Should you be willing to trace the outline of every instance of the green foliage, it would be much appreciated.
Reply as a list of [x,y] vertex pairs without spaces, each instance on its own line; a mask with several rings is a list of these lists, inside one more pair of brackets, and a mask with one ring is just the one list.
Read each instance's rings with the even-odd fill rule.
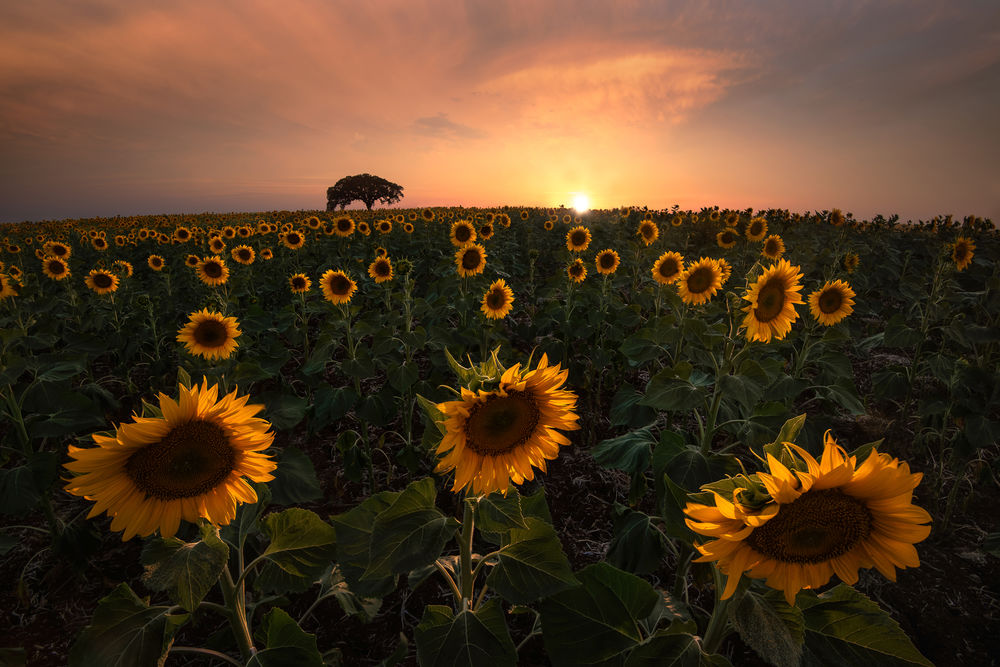
[[219,537],[214,526],[205,523],[200,527],[201,541],[188,543],[175,538],[157,538],[144,545],[142,560],[145,570],[143,580],[147,587],[155,591],[166,591],[171,600],[189,612],[193,612],[201,601],[218,580],[228,560],[229,548]]
[[465,610],[455,615],[451,608],[437,605],[425,606],[423,618],[415,631],[418,661],[421,667],[463,667],[473,665],[487,667],[510,667],[517,664],[516,650],[508,630],[502,608],[496,599],[487,602],[475,611]]
[[269,515],[263,521],[263,529],[270,541],[262,555],[289,574],[298,577],[315,577],[324,570],[334,558],[335,531],[331,525],[325,522],[313,512],[299,508],[291,508],[282,512]]
[[315,635],[304,632],[286,612],[277,607],[271,609],[264,618],[259,640],[265,647],[256,653],[247,663],[247,667],[324,667],[324,661],[318,650]]
[[499,554],[499,561],[492,570],[486,582],[488,586],[495,590],[508,601],[515,604],[526,604],[573,586],[578,583],[554,529],[550,524],[533,517],[524,518],[525,528],[512,528],[509,533],[509,543]]

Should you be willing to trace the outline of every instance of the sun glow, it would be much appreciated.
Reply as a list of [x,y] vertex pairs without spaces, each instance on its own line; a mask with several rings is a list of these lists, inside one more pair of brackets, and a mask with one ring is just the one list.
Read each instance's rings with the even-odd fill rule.
[[589,197],[585,194],[579,193],[581,194],[575,194],[573,200],[573,208],[578,213],[583,213],[588,211],[590,207],[590,202]]

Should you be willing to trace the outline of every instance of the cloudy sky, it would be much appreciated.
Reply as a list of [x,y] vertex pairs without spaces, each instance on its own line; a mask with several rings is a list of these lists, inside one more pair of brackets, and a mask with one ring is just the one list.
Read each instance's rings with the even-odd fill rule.
[[0,6],[0,221],[147,213],[324,208],[326,187],[345,175],[369,171],[405,186],[403,205],[559,205],[584,192],[595,206],[778,207],[801,211],[839,207],[861,217],[897,213],[912,220],[946,213],[1000,217],[1000,4],[994,0],[756,1],[641,2],[517,0],[282,1],[62,2],[42,0]]

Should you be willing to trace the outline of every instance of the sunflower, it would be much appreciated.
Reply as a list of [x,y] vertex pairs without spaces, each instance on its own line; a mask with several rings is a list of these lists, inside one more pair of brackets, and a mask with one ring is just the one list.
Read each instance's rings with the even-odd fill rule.
[[554,224],[552,220],[546,220],[543,224],[543,226],[546,231],[550,231],[554,228]]
[[717,245],[722,248],[730,248],[734,246],[739,235],[732,229],[728,228],[722,231],[721,231],[716,234]]
[[690,305],[698,305],[708,302],[722,286],[722,272],[715,259],[703,257],[696,262],[688,266],[678,277],[676,281],[679,295],[684,302]]
[[198,278],[205,284],[211,286],[216,286],[221,285],[227,282],[229,275],[229,270],[222,258],[218,256],[212,256],[203,258],[196,267]]
[[487,254],[484,247],[478,244],[471,243],[458,250],[455,254],[455,258],[458,274],[463,277],[468,277],[478,275],[482,273],[485,267]]
[[414,226],[411,222],[407,222],[403,224],[403,228],[404,232],[408,234],[412,234],[415,230]]
[[235,390],[219,400],[217,385],[209,386],[206,378],[201,387],[180,387],[178,401],[159,393],[160,417],[133,417],[133,423],[118,425],[113,436],[93,435],[96,447],[86,448],[69,445],[70,462],[64,466],[77,475],[69,479],[65,489],[70,493],[96,502],[87,518],[106,512],[113,518],[111,530],[124,532],[122,539],[126,541],[137,535],[146,537],[158,529],[165,539],[175,536],[182,519],[195,524],[201,517],[216,525],[225,525],[234,519],[238,502],[257,502],[256,492],[243,478],[258,482],[270,481],[276,465],[263,451],[271,445],[274,437],[267,421],[253,416],[265,406],[248,404],[248,396],[237,398]]
[[131,277],[134,273],[134,269],[133,265],[129,262],[124,260],[117,260],[112,264],[112,269],[123,274],[127,277]]
[[197,255],[193,254],[188,254],[185,259],[185,265],[192,268],[196,267],[200,261],[200,259]]
[[260,257],[264,260],[271,260],[273,257],[273,251],[269,248],[265,248],[260,251]]
[[377,231],[381,234],[387,234],[391,232],[392,228],[392,221],[385,219],[378,221],[377,227]]
[[640,222],[637,234],[642,238],[644,244],[648,246],[655,242],[659,236],[659,229],[656,223],[650,219],[645,219]]
[[92,239],[91,243],[93,248],[99,251],[103,251],[107,250],[109,246],[107,241],[105,237],[99,236]]
[[388,251],[384,247],[380,246],[375,246],[375,253],[376,257],[384,257],[388,256]]
[[152,269],[156,271],[160,271],[164,268],[165,262],[163,257],[155,254],[148,256],[147,262],[148,266]]
[[485,240],[489,240],[494,234],[494,229],[492,223],[486,222],[479,227],[478,235],[481,239]]
[[347,216],[340,216],[335,219],[333,223],[333,229],[336,235],[340,237],[349,237],[355,231],[356,227],[354,220]]
[[306,274],[300,273],[290,275],[289,282],[290,289],[294,293],[306,293],[311,287],[311,281]]
[[304,234],[296,230],[292,230],[285,233],[281,236],[281,242],[288,248],[292,250],[300,249],[304,244],[306,239]]
[[775,260],[779,259],[786,249],[783,241],[779,235],[773,234],[765,238],[761,254],[768,259]]
[[229,358],[238,345],[235,339],[242,334],[238,326],[238,322],[235,317],[226,317],[219,313],[205,309],[189,314],[189,321],[178,332],[177,341],[185,344],[188,352],[194,355],[199,355],[209,360]]
[[848,274],[852,274],[859,264],[859,256],[853,252],[847,252],[842,260],[842,265]]
[[[910,472],[908,464],[873,450],[859,466],[855,456],[848,456],[827,431],[824,437],[824,449],[820,462],[800,447],[784,442],[791,469],[768,452],[767,461],[769,472],[755,474],[772,501],[757,510],[740,503],[745,489],[736,488],[731,499],[714,492],[715,505],[688,503],[685,509],[687,524],[694,532],[714,539],[696,546],[701,555],[697,562],[714,562],[729,577],[721,599],[727,599],[735,592],[744,571],[752,578],[765,578],[769,587],[783,591],[788,605],[794,605],[798,590],[823,587],[835,573],[846,585],[856,584],[859,569],[873,567],[894,582],[897,568],[919,567],[919,558],[913,545],[929,536],[931,517],[926,511],[912,504],[912,493],[923,474]],[[801,459],[801,464],[792,453],[792,449]]]
[[450,242],[455,246],[461,248],[466,245],[475,242],[477,235],[476,229],[470,221],[462,219],[453,223],[450,229]]
[[496,390],[475,392],[462,388],[461,399],[442,403],[437,406],[446,418],[445,425],[446,431],[436,451],[442,456],[434,471],[442,474],[455,469],[454,493],[464,489],[468,493],[483,495],[496,491],[506,494],[510,483],[518,484],[534,478],[534,467],[546,472],[546,460],[554,460],[558,455],[559,445],[570,445],[570,440],[556,430],[579,430],[578,417],[574,411],[578,397],[570,390],[560,389],[569,374],[558,365],[550,366],[544,353],[535,369],[522,371],[519,363],[504,372]]
[[767,232],[768,227],[767,222],[763,217],[754,217],[747,226],[745,234],[748,239],[752,241],[759,241],[763,240]]
[[182,243],[189,241],[191,238],[191,231],[187,227],[181,226],[174,229],[172,237],[176,241]]
[[522,210],[519,215],[520,215],[520,219],[523,221],[527,221],[529,218],[529,211],[525,210]]
[[308,228],[312,230],[318,230],[321,224],[320,219],[316,215],[310,216],[305,220],[305,222]]
[[829,221],[831,225],[836,226],[842,226],[845,222],[845,217],[842,211],[837,208],[831,210],[829,217]]
[[739,214],[734,211],[728,211],[723,220],[725,225],[728,227],[734,227],[738,224],[739,220]]
[[209,248],[212,252],[216,254],[220,254],[224,251],[226,247],[226,243],[221,237],[215,236],[209,242]]
[[501,319],[511,312],[514,298],[513,292],[503,279],[499,279],[492,283],[483,297],[481,309],[487,318],[492,319]]
[[567,277],[575,283],[582,283],[586,277],[587,273],[586,267],[581,258],[577,258],[567,266]]
[[611,249],[607,249],[598,253],[595,258],[595,262],[598,274],[609,275],[614,273],[618,268],[620,264],[620,259],[618,253]]
[[394,275],[392,265],[388,256],[380,256],[371,263],[368,269],[369,276],[374,279],[376,283],[382,283],[393,280]]
[[827,282],[821,289],[810,294],[808,300],[810,311],[817,321],[826,326],[831,326],[838,323],[852,313],[853,309],[855,293],[847,283],[841,280]]
[[250,227],[245,225],[241,226],[237,229],[237,235],[241,238],[249,238],[254,234],[254,230]]
[[743,297],[749,304],[741,310],[747,313],[741,326],[746,327],[748,340],[756,340],[768,343],[772,337],[781,340],[791,329],[792,323],[799,317],[793,305],[803,303],[800,293],[802,287],[800,281],[802,274],[799,268],[791,265],[787,260],[781,260],[767,269]]
[[0,301],[4,300],[10,297],[13,297],[18,295],[12,280],[7,274],[0,273]]
[[576,226],[566,233],[566,246],[569,251],[574,252],[581,252],[587,249],[591,241],[591,232],[585,226]]
[[85,283],[88,288],[101,295],[113,293],[119,288],[119,278],[112,273],[103,269],[92,269],[85,278]]
[[128,240],[125,236],[121,235],[115,235],[114,240],[115,244],[119,247],[123,247],[127,244]]
[[433,210],[429,208],[426,208],[421,211],[421,218],[426,222],[432,222],[435,218],[435,214]]
[[958,237],[954,243],[952,249],[951,258],[955,263],[958,271],[964,271],[971,263],[976,246],[974,240],[964,237]]
[[732,267],[725,258],[719,258],[715,260],[721,272],[721,281],[723,285],[727,282],[730,277],[732,272]]
[[48,241],[43,244],[43,253],[48,256],[58,257],[64,259],[68,259],[72,252],[71,248],[68,244],[57,241]]
[[71,272],[66,261],[57,257],[48,257],[42,260],[43,273],[52,280],[60,281],[70,276]]
[[505,228],[509,228],[511,224],[511,219],[509,215],[505,213],[502,213],[497,215],[494,221],[497,225]]
[[670,222],[673,227],[678,227],[682,226],[683,222],[683,218],[680,214],[676,214],[671,217]]
[[357,224],[357,231],[365,236],[369,236],[371,232],[370,227],[366,221],[362,221]]
[[253,249],[245,245],[241,245],[232,249],[231,254],[232,258],[237,262],[241,264],[248,265],[252,264],[255,258],[255,253]]
[[326,271],[321,278],[321,287],[324,297],[333,304],[345,304],[350,302],[354,293],[357,288],[357,284],[343,271],[330,269]]
[[666,251],[656,261],[652,269],[652,275],[657,282],[664,285],[668,285],[677,281],[684,270],[684,263],[682,255],[674,251]]

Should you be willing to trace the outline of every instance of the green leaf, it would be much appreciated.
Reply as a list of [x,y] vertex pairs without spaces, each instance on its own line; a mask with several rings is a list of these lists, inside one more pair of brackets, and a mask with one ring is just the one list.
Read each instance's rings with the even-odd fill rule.
[[736,604],[730,606],[730,619],[743,640],[760,656],[776,667],[798,667],[802,658],[804,635],[804,623],[802,611],[797,607],[790,606],[786,603],[782,594],[776,591],[770,591],[763,596],[748,589]]
[[202,540],[192,543],[186,543],[176,538],[152,540],[145,545],[142,554],[142,562],[145,567],[143,581],[150,590],[167,592],[171,600],[192,613],[218,580],[228,560],[229,548],[220,538],[213,526],[206,524],[200,527]]
[[220,533],[223,539],[234,544],[243,545],[248,537],[256,528],[259,518],[270,504],[271,494],[267,484],[250,482],[258,497],[257,503],[243,503],[238,506],[236,519],[228,525],[220,528]]
[[333,596],[346,615],[358,617],[362,622],[369,622],[374,619],[381,606],[381,597],[363,597],[351,590],[350,586],[344,577],[341,568],[334,565],[324,577],[321,583],[323,587],[322,596]]
[[137,596],[126,583],[122,583],[100,601],[90,624],[80,634],[71,649],[69,657],[69,667],[151,667],[161,665],[172,642],[174,633],[188,618],[189,614],[168,614],[170,607],[162,606],[151,607]]
[[919,652],[894,620],[873,601],[846,584],[841,584],[818,596],[800,594],[796,603],[802,610],[806,631],[804,664],[833,666],[880,665],[893,666],[916,665],[932,667],[932,663]]
[[436,490],[433,479],[428,477],[411,483],[390,506],[376,516],[371,535],[370,562],[361,580],[379,579],[412,570],[434,562],[459,525],[458,521],[441,513],[435,506]]
[[861,415],[866,413],[866,409],[853,385],[852,381],[826,386],[824,392],[827,398],[846,410],[853,415]]
[[645,471],[650,465],[651,448],[656,445],[657,441],[647,427],[613,438],[604,440],[596,445],[591,451],[592,456],[602,467],[622,470],[633,474]]
[[314,393],[313,416],[314,420],[313,427],[317,431],[342,418],[351,410],[358,401],[358,397],[351,387],[334,388],[324,384]]
[[795,439],[798,435],[805,423],[806,418],[806,414],[804,413],[793,418],[787,420],[780,429],[778,435],[773,442],[764,447],[765,453],[769,453],[776,458],[787,464],[789,460],[789,455],[787,454],[783,443],[788,442],[795,443]]
[[695,447],[687,447],[671,459],[664,468],[665,472],[674,483],[690,492],[695,492],[703,485],[716,481],[724,477],[727,473],[736,472],[739,468],[733,456],[713,453],[705,454]]
[[626,426],[630,428],[638,428],[652,423],[656,418],[656,411],[647,406],[640,405],[639,401],[643,398],[643,394],[639,393],[629,383],[623,383],[613,397],[610,412],[610,418],[613,426]]
[[649,574],[658,568],[665,551],[663,534],[652,524],[651,517],[639,511],[634,511],[616,502],[613,508],[614,516],[614,531],[607,555],[607,561],[620,569],[639,575]]
[[298,425],[304,417],[308,406],[307,399],[291,394],[274,391],[265,394],[259,397],[259,402],[266,405],[265,417],[273,425],[276,430],[286,430],[291,429]]
[[681,411],[688,410],[701,406],[705,400],[705,390],[684,378],[678,378],[678,371],[672,368],[668,368],[661,371],[651,378],[645,389],[645,395],[639,403],[664,411]]
[[503,611],[498,600],[494,598],[485,603],[477,611],[465,610],[455,616],[451,608],[438,605],[429,605],[425,607],[423,618],[415,631],[418,663],[423,667],[507,667],[517,665],[517,653],[506,624]]
[[430,420],[434,423],[441,435],[444,435],[447,431],[445,424],[447,417],[438,409],[437,404],[419,394],[416,395],[419,404],[423,409]]
[[596,563],[585,568],[576,574],[582,586],[558,593],[542,601],[540,614],[545,648],[554,666],[603,665],[622,665],[628,652],[643,641],[639,623],[649,615],[657,603],[659,596],[649,583],[640,578],[617,569],[606,563]]
[[396,575],[389,575],[379,579],[369,579],[362,582],[361,577],[369,567],[371,536],[375,519],[380,513],[391,506],[399,496],[399,492],[384,491],[371,496],[359,505],[347,512],[331,517],[336,535],[336,559],[352,590],[361,595],[377,597],[385,596],[395,588]]
[[901,398],[907,391],[909,385],[905,373],[898,367],[888,367],[872,374],[872,392],[874,396],[880,399],[888,399]]
[[549,524],[537,518],[525,518],[525,529],[511,529],[510,534],[510,544],[500,552],[499,561],[492,569],[486,583],[508,601],[514,604],[526,604],[578,584],[554,528]]
[[389,384],[394,388],[401,393],[406,391],[419,380],[419,370],[416,364],[411,362],[396,365],[390,368],[387,374]]
[[645,642],[630,652],[627,659],[624,663],[625,667],[701,667],[707,664],[703,659],[704,655],[699,644],[698,638],[688,633],[671,632],[670,629],[658,631]]
[[324,570],[334,558],[335,531],[331,525],[325,522],[313,512],[299,508],[291,508],[281,512],[268,515],[263,521],[263,530],[271,540],[263,555],[287,572],[298,577],[316,576]]
[[515,528],[526,528],[525,518],[522,512],[520,494],[514,489],[506,495],[496,492],[490,494],[480,499],[476,506],[475,525],[478,530],[494,533],[506,533]]
[[285,447],[277,457],[277,468],[274,473],[274,480],[269,484],[272,494],[272,501],[279,505],[291,505],[323,499],[323,492],[316,475],[312,460],[299,449],[292,447]]
[[87,362],[87,355],[76,355],[72,356],[56,353],[52,353],[38,356],[33,360],[34,367],[38,369],[36,378],[41,382],[56,382],[73,378],[86,370]]
[[324,661],[317,647],[315,635],[304,632],[292,618],[281,608],[273,607],[263,619],[262,632],[265,648],[256,653],[247,663],[247,667],[324,667]]

